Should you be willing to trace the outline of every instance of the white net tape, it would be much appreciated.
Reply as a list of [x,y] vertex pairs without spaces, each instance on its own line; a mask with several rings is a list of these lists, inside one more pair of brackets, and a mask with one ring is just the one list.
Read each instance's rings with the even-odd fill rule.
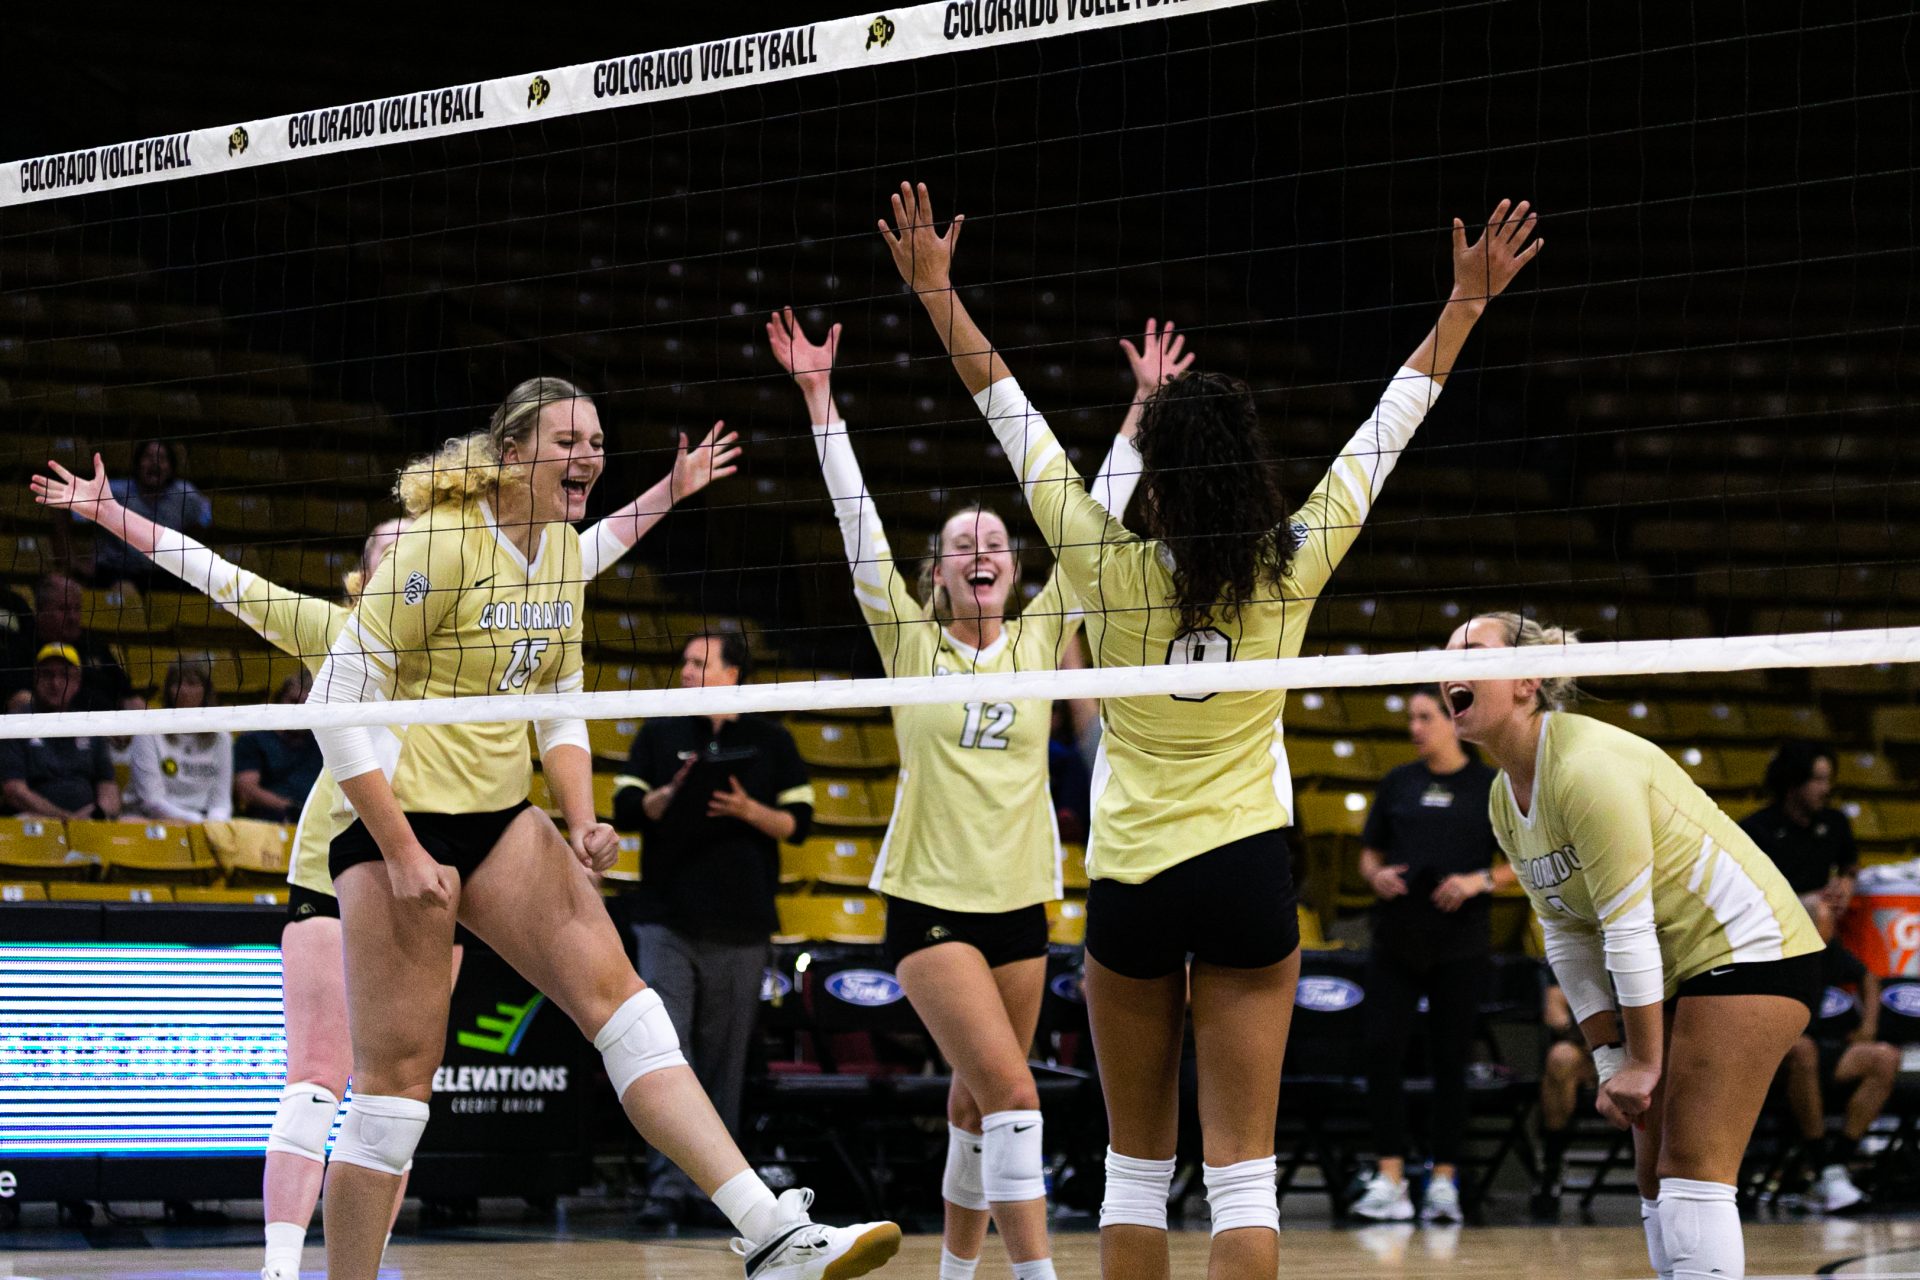
[[1300,689],[1406,685],[1444,681],[1542,677],[1582,678],[1920,662],[1920,627],[1855,631],[1359,655],[1340,655],[1180,665],[880,679],[798,681],[704,688],[494,696],[382,703],[271,705],[0,716],[0,738],[47,737],[537,720],[564,717],[603,719],[835,710],[918,704],[1182,695],[1281,688]]

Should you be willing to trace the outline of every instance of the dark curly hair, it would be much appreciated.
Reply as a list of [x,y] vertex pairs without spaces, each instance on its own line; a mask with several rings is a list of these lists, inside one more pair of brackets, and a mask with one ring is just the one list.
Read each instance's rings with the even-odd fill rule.
[[1286,572],[1293,550],[1288,528],[1289,507],[1282,496],[1278,465],[1259,426],[1251,391],[1242,381],[1221,373],[1196,372],[1164,385],[1146,402],[1135,444],[1142,458],[1141,515],[1149,535],[1166,543],[1171,553],[1174,598],[1183,632],[1202,628],[1215,619],[1232,620],[1262,584],[1275,585]]
[[1765,775],[1765,785],[1777,804],[1784,801],[1787,794],[1810,781],[1818,760],[1827,759],[1831,771],[1837,775],[1838,757],[1833,749],[1824,743],[1803,739],[1788,739],[1782,743],[1768,764]]

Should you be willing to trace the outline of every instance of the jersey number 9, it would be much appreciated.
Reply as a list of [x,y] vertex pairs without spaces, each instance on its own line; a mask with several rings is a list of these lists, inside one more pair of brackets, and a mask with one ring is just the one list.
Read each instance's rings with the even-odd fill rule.
[[[1178,635],[1169,645],[1166,661],[1167,665],[1182,665],[1206,663],[1224,663],[1232,660],[1233,640],[1214,628],[1203,628]],[[1168,695],[1176,700],[1199,702],[1208,700],[1215,694],[1174,694]]]

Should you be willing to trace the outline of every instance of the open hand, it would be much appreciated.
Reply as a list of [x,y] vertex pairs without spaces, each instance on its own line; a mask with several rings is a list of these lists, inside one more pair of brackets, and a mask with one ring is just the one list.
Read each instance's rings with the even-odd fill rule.
[[1123,338],[1119,344],[1126,356],[1135,380],[1135,400],[1143,400],[1150,396],[1162,385],[1181,377],[1195,360],[1195,353],[1183,353],[1186,336],[1175,334],[1175,325],[1171,320],[1159,328],[1156,319],[1149,317],[1146,322],[1144,336],[1140,346],[1136,347],[1131,340]]
[[750,821],[749,815],[759,808],[759,802],[753,799],[745,790],[736,776],[729,776],[729,788],[715,791],[709,799],[708,817],[731,817],[743,821]]
[[1390,900],[1405,895],[1408,891],[1403,874],[1407,869],[1407,864],[1381,865],[1369,879],[1370,886],[1381,900]]
[[77,477],[59,462],[50,460],[47,465],[53,476],[34,475],[30,483],[35,499],[39,504],[72,510],[73,514],[87,520],[97,520],[102,506],[115,501],[101,457],[97,452],[93,457],[94,475],[90,478]]
[[951,262],[964,222],[964,215],[955,215],[944,235],[936,234],[934,213],[927,186],[923,183],[915,187],[903,182],[899,192],[891,196],[892,226],[884,218],[878,221],[877,226],[903,279],[918,292],[945,290],[951,286]]
[[835,363],[842,326],[836,323],[829,328],[824,342],[817,344],[809,341],[790,307],[773,313],[766,327],[772,354],[781,367],[790,374],[803,393],[830,393],[831,368]]
[[1467,901],[1485,890],[1485,878],[1477,873],[1449,875],[1436,887],[1430,899],[1436,908],[1445,913],[1455,912]]
[[674,463],[671,488],[673,498],[677,501],[700,491],[715,480],[735,474],[738,470],[737,461],[742,452],[738,432],[726,432],[724,421],[715,423],[698,445],[690,446],[685,432],[679,434],[679,450]]
[[1455,299],[1481,305],[1501,293],[1544,246],[1544,239],[1529,241],[1538,216],[1524,199],[1516,206],[1504,198],[1491,214],[1483,234],[1471,244],[1467,242],[1465,224],[1458,218],[1453,219],[1452,250]]

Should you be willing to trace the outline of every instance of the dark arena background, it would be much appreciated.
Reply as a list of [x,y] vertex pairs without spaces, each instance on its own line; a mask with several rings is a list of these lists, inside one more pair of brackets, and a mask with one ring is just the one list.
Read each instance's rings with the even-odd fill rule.
[[[809,333],[845,326],[834,383],[897,556],[920,557],[948,512],[979,498],[1008,516],[1034,590],[1047,552],[1005,464],[874,228],[903,179],[929,184],[940,217],[967,215],[954,281],[1085,473],[1097,466],[1133,390],[1118,339],[1171,319],[1200,363],[1249,383],[1296,503],[1311,489],[1447,296],[1451,219],[1476,227],[1502,198],[1532,200],[1549,247],[1490,312],[1311,619],[1303,658],[1435,650],[1474,612],[1517,609],[1607,641],[1698,641],[1685,662],[1595,669],[1583,710],[1659,742],[1736,819],[1768,803],[1767,766],[1788,739],[1821,743],[1862,867],[1838,934],[1869,978],[1829,992],[1832,1010],[1874,1004],[1892,1095],[1847,1160],[1866,1203],[1828,1214],[1799,1177],[1807,1140],[1783,1083],[1763,1114],[1741,1175],[1750,1274],[1920,1276],[1920,631],[1915,95],[1920,19],[1900,5],[994,1],[862,9],[827,3],[631,6],[624,14],[396,5],[377,10],[35,6],[5,19],[10,107],[0,125],[0,643],[7,692],[33,712],[36,658],[78,635],[125,672],[125,693],[88,709],[156,705],[171,662],[204,655],[232,730],[304,665],[165,573],[114,580],[96,561],[93,531],[36,504],[28,484],[49,462],[131,476],[137,446],[160,439],[209,505],[201,541],[282,587],[336,599],[407,458],[472,429],[525,377],[564,376],[595,397],[608,442],[589,521],[640,493],[717,420],[743,436],[740,470],[680,506],[585,594],[588,690],[671,689],[690,636],[742,632],[815,784],[812,836],[783,849],[776,933],[745,1085],[739,1141],[773,1187],[813,1186],[825,1219],[896,1217],[910,1234],[889,1274],[935,1273],[949,1073],[881,954],[882,904],[867,888],[894,801],[899,756],[886,710],[808,705],[815,693],[882,670],[856,602],[802,405],[768,350],[767,315],[790,305]],[[252,1275],[259,1266],[261,1153],[286,1071],[279,955],[292,827],[277,820],[96,822],[32,812],[0,819],[0,1275]],[[1279,1109],[1283,1274],[1627,1277],[1648,1272],[1629,1149],[1581,1094],[1558,1204],[1539,1203],[1540,1082],[1549,1046],[1538,934],[1517,888],[1492,902],[1493,973],[1474,1038],[1463,1226],[1370,1225],[1349,1212],[1373,1168],[1363,1019],[1373,893],[1360,869],[1361,832],[1381,777],[1409,761],[1404,659],[1386,676],[1293,691],[1286,717],[1306,958]],[[407,1276],[721,1276],[737,1265],[718,1222],[643,1223],[647,1157],[573,1025],[478,943],[459,978],[428,1131],[385,1266]],[[1070,817],[1035,1063],[1060,1276],[1094,1277],[1106,1122],[1079,984],[1087,879]],[[1197,1125],[1188,1113],[1176,1184],[1174,1274],[1198,1274],[1209,1241]],[[643,713],[633,704],[591,721],[596,806],[607,820]],[[641,837],[624,834],[606,905],[624,927],[639,877]],[[1429,1094],[1424,1032],[1413,1032],[1407,1087],[1418,1134]],[[1009,1274],[992,1240],[980,1274]]]

